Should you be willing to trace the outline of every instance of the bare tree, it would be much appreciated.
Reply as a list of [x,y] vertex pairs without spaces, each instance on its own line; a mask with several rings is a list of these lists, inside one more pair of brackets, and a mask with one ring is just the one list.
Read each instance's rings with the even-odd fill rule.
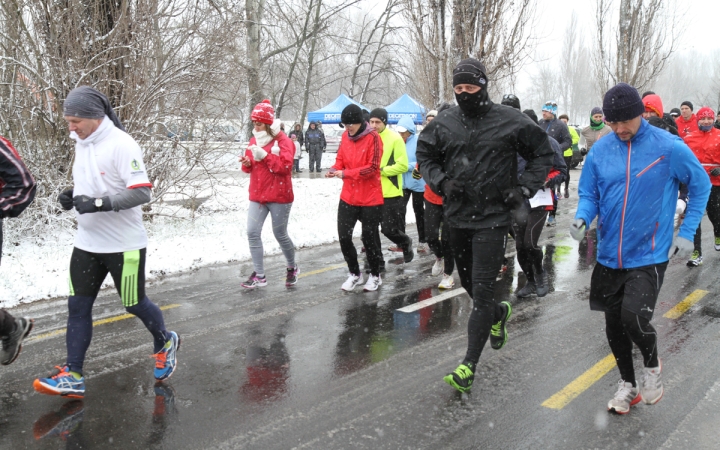
[[606,91],[610,86],[620,82],[625,82],[641,90],[646,88],[663,70],[667,64],[671,55],[675,52],[681,29],[679,22],[681,15],[677,14],[674,0],[620,0],[616,26],[612,25],[615,1],[611,0],[596,0],[596,10],[595,19],[598,38],[598,49],[595,61],[595,73],[602,90]]

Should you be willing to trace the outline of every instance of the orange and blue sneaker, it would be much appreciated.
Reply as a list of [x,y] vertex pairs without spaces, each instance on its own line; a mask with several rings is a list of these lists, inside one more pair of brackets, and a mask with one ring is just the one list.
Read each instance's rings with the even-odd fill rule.
[[176,332],[172,331],[170,333],[170,338],[167,342],[164,348],[154,355],[156,361],[155,365],[154,374],[156,380],[161,381],[168,379],[174,372],[177,366],[177,358],[176,353],[179,348],[181,341]]
[[82,400],[72,400],[61,406],[57,412],[49,412],[38,419],[33,426],[33,434],[36,440],[45,438],[58,437],[65,442],[81,424],[84,416],[84,405]]
[[34,381],[33,386],[36,391],[43,394],[52,395],[58,395],[70,398],[84,398],[85,389],[84,378],[81,374],[70,372],[68,365],[56,366],[54,370],[48,378],[39,378]]

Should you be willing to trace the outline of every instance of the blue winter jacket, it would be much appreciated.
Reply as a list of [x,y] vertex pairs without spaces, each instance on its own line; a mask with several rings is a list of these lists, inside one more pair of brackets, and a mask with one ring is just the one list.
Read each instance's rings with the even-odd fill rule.
[[423,179],[417,180],[413,178],[411,174],[417,163],[416,151],[417,141],[417,130],[415,124],[410,116],[405,115],[400,118],[397,125],[406,128],[411,134],[407,141],[405,143],[408,159],[408,168],[407,172],[403,174],[403,189],[407,189],[416,192],[424,192],[426,183]]
[[579,182],[579,203],[575,218],[584,220],[587,226],[598,216],[598,250],[597,261],[605,266],[617,269],[626,269],[646,266],[666,262],[673,237],[674,216],[680,182],[687,184],[691,201],[688,205],[683,223],[679,231],[679,236],[692,241],[705,209],[711,186],[708,175],[687,145],[679,138],[659,128],[650,125],[642,118],[641,125],[636,135],[628,142],[621,141],[614,132],[596,141],[586,159]]

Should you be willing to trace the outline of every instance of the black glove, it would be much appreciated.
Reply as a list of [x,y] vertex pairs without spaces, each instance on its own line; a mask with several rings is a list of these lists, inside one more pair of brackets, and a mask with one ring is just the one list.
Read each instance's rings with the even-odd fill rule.
[[58,197],[58,201],[61,205],[64,210],[67,211],[71,210],[73,207],[73,190],[72,188],[62,192]]
[[587,149],[583,148],[581,148],[580,151],[581,155],[583,156],[587,155],[588,151]]
[[504,203],[512,209],[517,209],[525,204],[526,195],[524,195],[523,189],[528,190],[520,186],[515,187],[507,189],[503,191],[503,197]]
[[464,183],[457,180],[447,179],[442,183],[441,188],[443,195],[451,199],[458,199],[463,197],[464,191]]
[[710,175],[713,176],[720,176],[720,167],[716,167],[710,171]]
[[75,208],[79,214],[91,213],[100,212],[100,211],[105,212],[112,210],[112,206],[110,200],[107,196],[102,198],[103,204],[101,208],[96,207],[95,203],[96,199],[85,195],[81,195],[73,197],[73,204]]
[[422,177],[421,173],[419,172],[417,168],[414,168],[412,172],[412,178],[418,180],[420,180]]

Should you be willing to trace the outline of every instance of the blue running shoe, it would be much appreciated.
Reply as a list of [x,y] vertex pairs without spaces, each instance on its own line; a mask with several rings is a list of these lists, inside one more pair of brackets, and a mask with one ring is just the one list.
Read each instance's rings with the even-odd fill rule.
[[153,355],[155,357],[156,361],[154,372],[155,380],[162,381],[168,379],[174,372],[177,366],[177,358],[176,353],[179,348],[181,341],[176,332],[170,331],[170,338],[164,348],[159,352]]
[[61,366],[56,366],[49,378],[39,378],[34,381],[33,386],[37,392],[49,395],[59,395],[70,398],[84,398],[85,386],[84,381],[84,377],[77,378],[71,374],[67,365]]

